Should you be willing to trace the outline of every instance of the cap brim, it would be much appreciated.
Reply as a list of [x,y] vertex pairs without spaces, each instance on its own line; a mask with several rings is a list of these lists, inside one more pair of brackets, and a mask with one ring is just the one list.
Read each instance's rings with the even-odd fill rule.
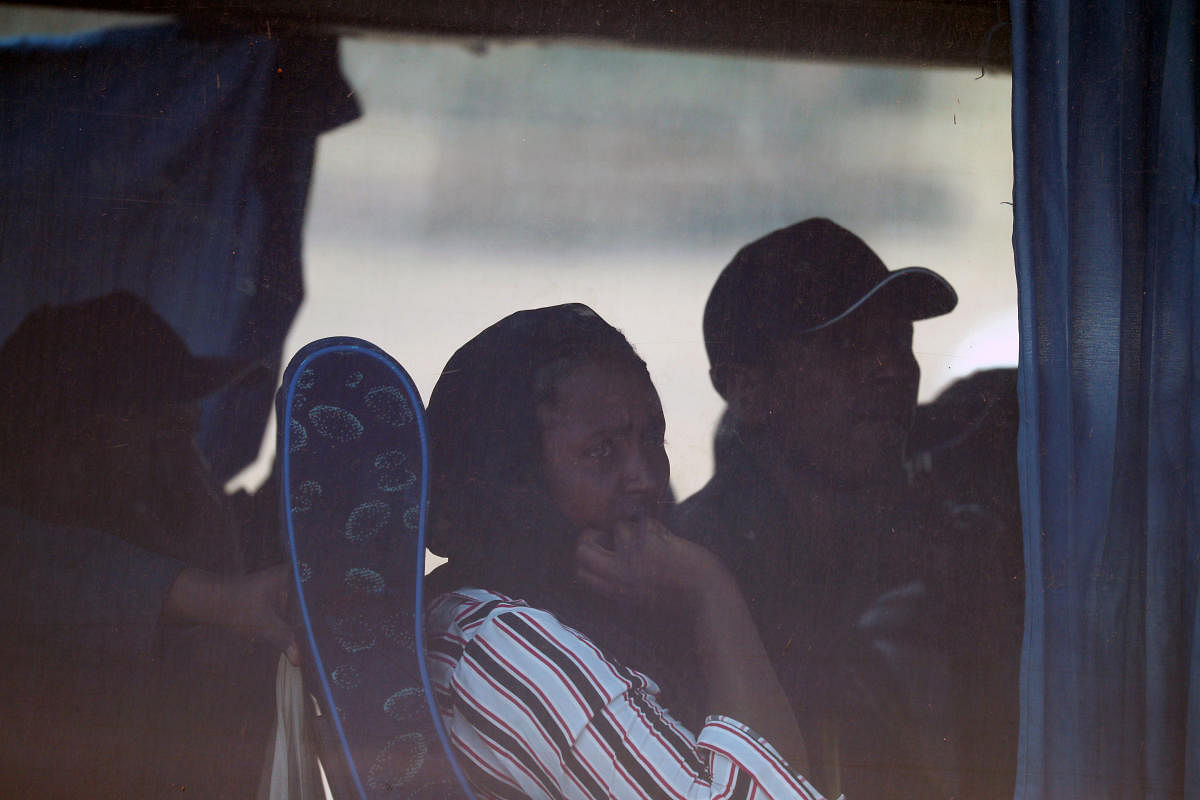
[[934,318],[948,313],[956,307],[958,299],[954,288],[939,274],[926,268],[915,266],[889,272],[887,276],[846,309],[832,318],[801,332],[806,333],[816,331],[834,324],[850,315],[875,299],[887,300],[889,308],[895,309],[912,321]]

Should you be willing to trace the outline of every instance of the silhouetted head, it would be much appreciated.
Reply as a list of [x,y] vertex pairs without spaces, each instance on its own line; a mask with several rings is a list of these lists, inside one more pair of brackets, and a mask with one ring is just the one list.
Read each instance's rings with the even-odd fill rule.
[[0,489],[6,502],[47,521],[90,526],[117,533],[149,547],[165,530],[182,537],[220,501],[219,489],[212,487],[208,466],[194,445],[199,399],[245,375],[251,365],[246,361],[194,356],[176,333],[141,299],[124,291],[73,305],[43,306],[30,314],[0,348],[0,392],[6,412],[0,416]]
[[905,443],[916,404],[919,370],[912,351],[912,321],[949,313],[958,301],[952,287],[936,273],[918,266],[891,271],[861,239],[827,219],[809,219],[767,235],[743,247],[716,280],[705,309],[703,327],[713,385],[726,400],[738,426],[754,438],[773,443],[793,468],[819,472],[846,486],[862,485],[896,474],[902,465]]
[[433,528],[431,549],[455,562],[492,560],[513,563],[540,558],[562,570],[580,529],[610,530],[620,520],[659,514],[668,492],[669,467],[663,444],[663,414],[645,365],[622,334],[584,305],[574,304],[518,312],[491,326],[459,349],[447,364],[427,403],[433,478],[431,497]]
[[921,456],[916,467],[931,471],[938,491],[958,504],[972,504],[987,508],[1005,517],[1019,531],[1020,517],[1017,447],[1019,412],[1016,368],[994,368],[975,372],[946,387],[933,401],[918,408],[909,449]]

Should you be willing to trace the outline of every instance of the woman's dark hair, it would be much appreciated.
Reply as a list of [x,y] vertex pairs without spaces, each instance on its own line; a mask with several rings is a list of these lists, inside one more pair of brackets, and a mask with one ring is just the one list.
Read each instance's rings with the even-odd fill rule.
[[556,387],[569,372],[585,362],[605,360],[632,365],[645,372],[646,367],[622,333],[585,305],[570,304],[513,313],[480,333],[452,355],[430,397],[428,409],[432,473],[431,502],[432,530],[430,549],[461,565],[474,564],[491,573],[486,564],[502,558],[511,568],[516,549],[523,551],[529,546],[549,546],[563,538],[562,521],[550,510],[543,479],[538,407],[556,401]]

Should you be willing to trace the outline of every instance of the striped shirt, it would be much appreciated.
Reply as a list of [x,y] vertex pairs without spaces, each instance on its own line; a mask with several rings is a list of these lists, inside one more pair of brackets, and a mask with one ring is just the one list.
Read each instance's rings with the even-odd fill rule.
[[709,716],[697,737],[673,719],[657,702],[658,686],[648,676],[607,659],[588,638],[559,622],[553,615],[495,593],[477,589],[466,589],[439,596],[428,612],[428,660],[433,688],[450,738],[478,797],[499,800],[526,798],[564,800],[722,798],[753,800],[819,800],[820,794],[802,778],[794,774],[773,747],[739,722],[722,716]]

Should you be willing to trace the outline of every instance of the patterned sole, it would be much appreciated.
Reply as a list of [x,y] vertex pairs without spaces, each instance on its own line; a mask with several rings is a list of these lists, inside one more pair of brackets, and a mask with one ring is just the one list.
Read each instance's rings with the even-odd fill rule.
[[305,683],[317,706],[317,731],[323,764],[335,797],[463,800],[472,796],[457,767],[433,705],[423,659],[422,621],[426,498],[428,480],[427,447],[422,402],[410,378],[399,364],[370,343],[350,337],[316,341],[297,353],[286,371],[277,402],[285,546],[294,570],[296,610],[305,630]]

